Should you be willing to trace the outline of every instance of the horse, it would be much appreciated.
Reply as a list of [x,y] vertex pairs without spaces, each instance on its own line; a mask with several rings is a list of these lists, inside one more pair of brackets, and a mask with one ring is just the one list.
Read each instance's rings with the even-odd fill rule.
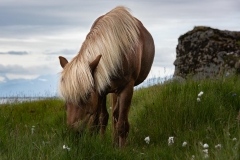
[[122,6],[118,6],[95,20],[80,49],[77,55],[69,62],[66,58],[59,56],[60,65],[64,68],[60,74],[59,85],[59,91],[61,96],[64,100],[67,114],[67,125],[71,128],[80,132],[87,128],[92,132],[96,132],[104,135],[107,125],[109,117],[106,105],[106,96],[110,94],[112,110],[113,140],[113,144],[119,147],[125,146],[130,127],[128,119],[129,111],[134,90],[134,86],[138,85],[145,80],[149,73],[154,59],[155,51],[154,41],[149,31],[145,28],[140,20],[132,16],[128,8]]

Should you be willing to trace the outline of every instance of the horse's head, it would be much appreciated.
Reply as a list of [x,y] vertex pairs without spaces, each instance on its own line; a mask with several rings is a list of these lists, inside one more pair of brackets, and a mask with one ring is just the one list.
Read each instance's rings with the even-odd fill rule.
[[[90,120],[92,115],[94,115],[97,111],[99,104],[99,95],[97,91],[96,91],[94,87],[91,92],[87,94],[86,101],[79,100],[78,104],[67,101],[65,105],[67,113],[67,123],[69,127],[75,129],[79,131],[82,131],[86,126]],[[101,56],[100,54],[96,59],[89,64],[90,70],[91,68],[91,73],[94,74],[94,72],[100,60]],[[67,59],[63,57],[59,56],[60,63],[63,69],[68,63]]]

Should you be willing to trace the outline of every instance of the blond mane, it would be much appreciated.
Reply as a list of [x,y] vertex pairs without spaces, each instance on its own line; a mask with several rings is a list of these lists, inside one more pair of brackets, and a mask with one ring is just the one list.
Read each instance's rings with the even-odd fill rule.
[[[131,15],[125,7],[119,6],[121,7],[117,7],[95,21],[80,50],[77,56],[74,57],[71,62],[66,65],[61,73],[61,76],[59,84],[59,90],[63,98],[68,102],[76,104],[81,100],[87,103],[87,94],[91,92],[95,88],[100,95],[110,84],[111,76],[118,76],[117,72],[122,66],[122,60],[123,54],[134,53],[129,51],[134,49],[133,48],[138,42],[139,34],[138,23],[136,19]],[[90,70],[89,65],[98,55],[103,55],[94,73],[94,78]]]

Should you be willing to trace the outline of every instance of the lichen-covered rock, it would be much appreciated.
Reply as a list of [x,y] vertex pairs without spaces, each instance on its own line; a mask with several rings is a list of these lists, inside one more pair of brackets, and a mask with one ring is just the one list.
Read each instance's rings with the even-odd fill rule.
[[174,76],[179,76],[185,78],[190,74],[194,77],[199,78],[215,77],[223,73],[228,72],[230,73],[235,72],[240,72],[240,32],[234,31],[230,31],[214,29],[209,27],[200,26],[194,27],[194,29],[179,37],[176,52],[177,53],[175,63],[174,61],[175,69]]

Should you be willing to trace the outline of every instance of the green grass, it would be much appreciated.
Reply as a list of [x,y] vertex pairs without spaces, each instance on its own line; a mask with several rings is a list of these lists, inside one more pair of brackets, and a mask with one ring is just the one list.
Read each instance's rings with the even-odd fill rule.
[[[123,149],[117,149],[112,147],[111,134],[111,124],[109,123],[105,137],[102,141],[98,135],[91,136],[88,134],[84,134],[80,137],[71,131],[67,130],[65,110],[63,106],[64,102],[60,100],[45,100],[15,104],[6,104],[0,106],[0,159],[52,159],[114,159],[118,160],[147,159],[191,159],[193,154],[196,159],[204,159],[203,147],[200,143],[209,145],[208,152],[209,159],[227,160],[226,159],[236,160],[240,159],[240,120],[236,120],[240,109],[240,77],[224,77],[217,80],[212,80],[196,81],[188,80],[184,83],[172,82],[157,85],[135,91],[132,102],[129,118],[131,126],[127,146]],[[174,144],[168,146],[168,138],[174,135]],[[198,94],[201,90],[205,93],[200,97],[201,101],[197,101]],[[149,135],[151,143],[147,144],[143,139]],[[71,151],[63,150],[63,145],[67,145]],[[216,144],[221,144],[221,149],[214,148]],[[185,140],[187,143],[186,148],[181,146]],[[31,132],[34,125],[34,133]],[[235,142],[233,138],[237,139]]]

